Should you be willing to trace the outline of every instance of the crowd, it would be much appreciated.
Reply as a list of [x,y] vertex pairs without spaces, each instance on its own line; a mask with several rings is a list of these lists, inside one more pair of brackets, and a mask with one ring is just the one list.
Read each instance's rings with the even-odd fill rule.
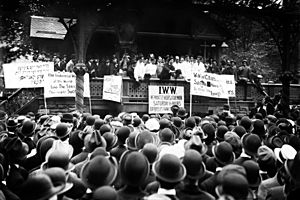
[[281,114],[278,99],[268,97],[254,107],[248,115],[232,115],[229,105],[225,104],[222,111],[217,114],[208,114],[204,116],[189,115],[184,108],[173,105],[170,114],[144,114],[140,116],[136,113],[121,112],[116,116],[109,115],[101,116],[96,114],[72,112],[49,115],[30,112],[25,115],[16,115],[8,116],[5,111],[0,111],[0,199],[15,200],[77,199],[84,200],[126,200],[137,199],[152,200],[177,199],[181,200],[192,199],[206,200],[221,199],[240,200],[251,199],[296,199],[300,192],[300,173],[299,169],[300,159],[300,107],[294,106],[289,117],[285,117]]
[[[188,55],[182,56],[174,56],[170,55],[162,56],[156,56],[152,54],[145,56],[142,54],[128,54],[126,53],[120,58],[114,54],[110,57],[104,57],[100,59],[96,58],[89,58],[86,64],[86,72],[90,74],[91,77],[102,77],[105,75],[120,75],[129,77],[138,82],[152,78],[157,78],[165,80],[174,79],[181,79],[190,80],[192,73],[197,72],[197,73],[206,72],[220,74],[225,74],[234,75],[237,82],[255,82],[262,78],[261,76],[257,74],[255,69],[249,65],[247,60],[243,60],[242,62],[237,64],[235,60],[224,59],[220,61],[220,63],[213,59],[208,59],[204,60],[202,56],[196,56],[196,57]],[[65,55],[62,56],[58,55],[47,55],[42,53],[34,55],[32,59],[35,61],[54,61],[54,69],[57,71],[62,71],[73,72],[76,62],[75,58],[69,58]]]

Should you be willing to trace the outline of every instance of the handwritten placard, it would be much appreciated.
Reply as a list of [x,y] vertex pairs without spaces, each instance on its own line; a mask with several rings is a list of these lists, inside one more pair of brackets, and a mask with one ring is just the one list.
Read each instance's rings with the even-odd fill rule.
[[3,64],[4,78],[5,84],[5,88],[9,89],[22,88],[29,88],[44,87],[45,81],[45,77],[49,72],[53,72],[54,70],[54,63],[52,62],[25,62],[23,63],[17,63]]
[[121,102],[122,88],[122,76],[116,76],[110,75],[112,76],[104,76],[103,89],[103,99],[117,102]]
[[171,108],[172,105],[177,105],[180,107],[184,107],[184,87],[180,86],[157,86],[151,85],[148,87],[149,95],[149,112],[150,114],[155,113],[162,113],[160,114],[167,113],[172,113]]

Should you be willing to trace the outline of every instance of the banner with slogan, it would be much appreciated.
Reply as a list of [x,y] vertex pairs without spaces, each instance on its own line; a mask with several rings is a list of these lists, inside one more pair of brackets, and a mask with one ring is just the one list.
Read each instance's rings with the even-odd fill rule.
[[3,64],[3,65],[5,88],[9,89],[22,88],[29,88],[44,87],[45,79],[46,74],[48,74],[48,72],[53,72],[54,70],[54,63],[52,62],[25,62],[23,63],[15,63]]
[[180,107],[184,107],[184,87],[182,86],[165,86],[149,85],[148,89],[149,95],[148,94],[149,102],[149,112],[150,114],[157,113],[172,113],[171,108],[172,105],[177,105]]
[[216,98],[228,98],[228,92],[225,88],[225,86],[222,78],[220,77],[221,75],[210,73],[200,73],[194,72],[192,77],[191,84],[191,95],[196,95],[209,97]]
[[[48,73],[45,78],[44,95],[45,98],[58,97],[75,97],[76,93],[75,91],[76,89],[76,77],[75,73],[65,72],[51,72],[53,73]],[[89,80],[89,75],[85,73],[84,80],[84,97],[90,97]]]
[[220,79],[223,83],[222,84],[226,93],[227,93],[228,97],[235,97],[236,95],[236,87],[235,82],[234,75],[219,75]]
[[110,75],[108,76],[104,76],[103,85],[103,98],[104,100],[108,100],[117,102],[121,102],[122,88],[122,76],[118,76]]

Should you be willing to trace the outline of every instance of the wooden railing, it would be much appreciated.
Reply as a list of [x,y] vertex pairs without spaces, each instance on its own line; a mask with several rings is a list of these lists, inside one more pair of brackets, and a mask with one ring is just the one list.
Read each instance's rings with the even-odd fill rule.
[[[148,86],[151,85],[184,86],[184,98],[186,103],[188,103],[190,96],[190,84],[183,80],[174,80],[162,81],[158,79],[152,79],[147,82],[142,82],[139,86],[132,80],[124,76],[123,81],[123,86],[122,103],[127,104],[144,104],[148,102]],[[22,88],[15,91],[5,100],[0,103],[0,108],[6,110],[6,112],[10,114],[17,113],[22,110],[23,106],[29,105],[37,98],[43,98],[43,88]],[[262,99],[263,95],[251,84],[244,85],[236,85],[236,98],[232,98],[236,101],[255,101],[258,99]],[[90,81],[90,89],[92,100],[102,100],[103,82],[103,78],[91,78]],[[290,100],[291,104],[300,104],[300,85],[292,84],[290,88]],[[282,88],[281,84],[268,84],[264,83],[263,85],[265,89],[269,96],[274,96],[275,94],[279,93]],[[203,97],[194,96],[192,100],[195,103],[199,103],[203,102]]]

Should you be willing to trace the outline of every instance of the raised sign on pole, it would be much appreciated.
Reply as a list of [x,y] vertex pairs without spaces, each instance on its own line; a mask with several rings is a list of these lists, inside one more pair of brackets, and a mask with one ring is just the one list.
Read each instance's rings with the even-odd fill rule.
[[180,107],[184,107],[184,87],[182,86],[165,86],[149,85],[148,89],[149,93],[149,112],[150,114],[155,113],[163,114],[164,113],[172,113],[171,108],[172,105],[177,105]]

